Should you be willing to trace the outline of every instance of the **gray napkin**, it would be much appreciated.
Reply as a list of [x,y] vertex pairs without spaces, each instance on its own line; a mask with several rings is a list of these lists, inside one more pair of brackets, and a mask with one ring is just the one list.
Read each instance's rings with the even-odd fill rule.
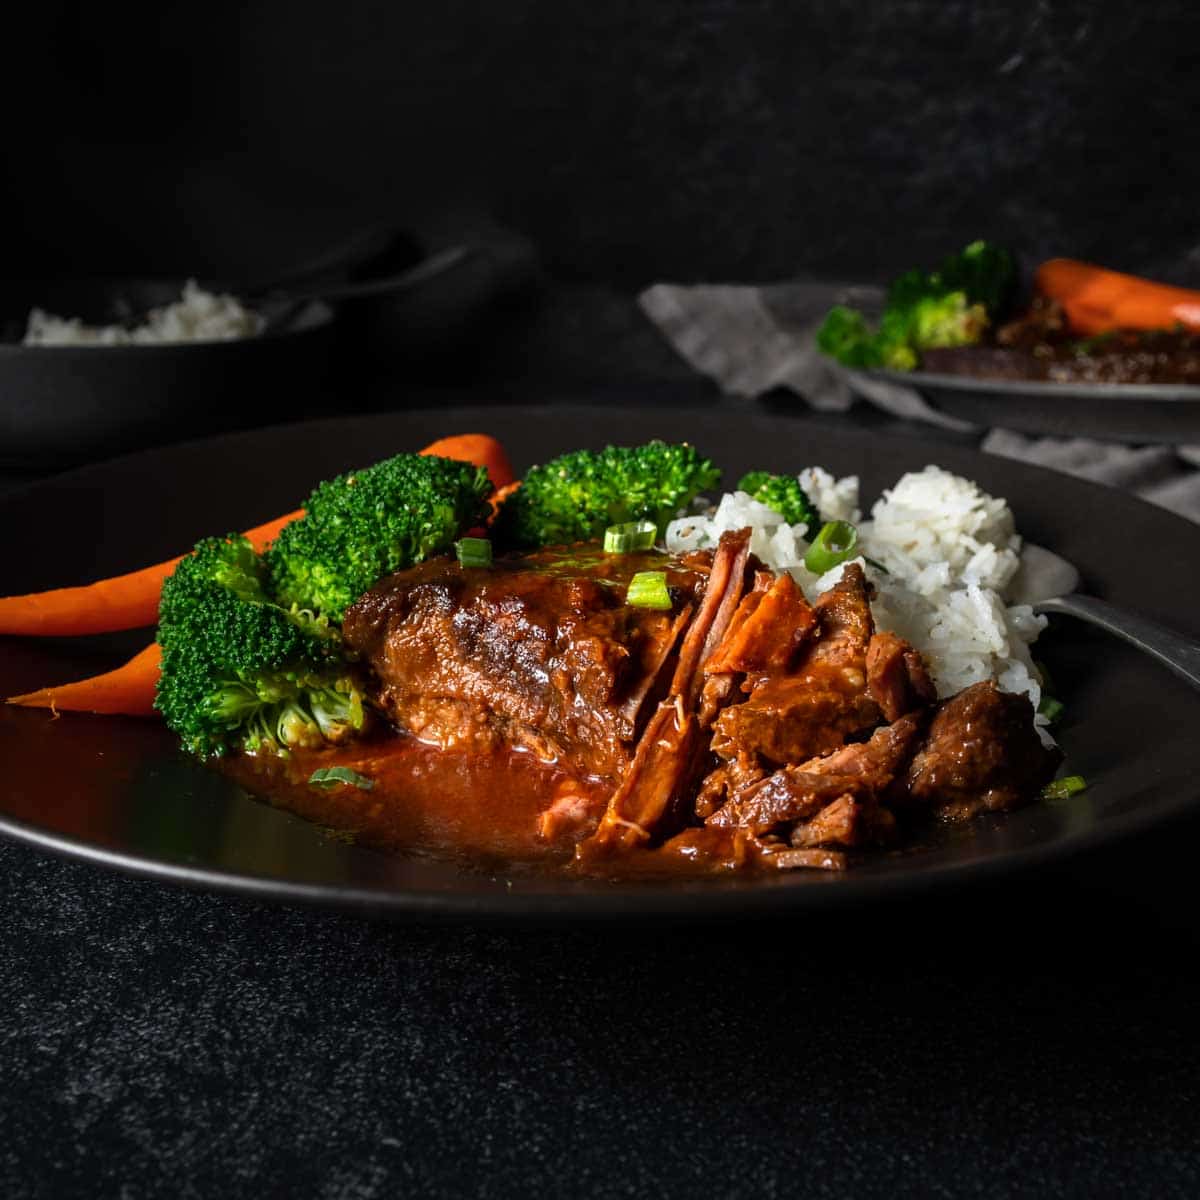
[[[728,395],[753,398],[780,387],[793,391],[818,410],[848,410],[855,398],[841,369],[815,349],[815,331],[828,308],[839,302],[871,311],[882,304],[882,289],[860,285],[812,282],[791,282],[760,286],[655,284],[637,297],[641,309],[671,345],[696,370],[713,379]],[[1200,447],[1129,446],[1086,439],[1035,438],[1002,429],[978,430],[983,451],[1028,461],[1134,492],[1145,499],[1200,523]],[[855,391],[893,415],[959,431],[972,431],[976,427],[933,410],[914,389],[866,380]]]

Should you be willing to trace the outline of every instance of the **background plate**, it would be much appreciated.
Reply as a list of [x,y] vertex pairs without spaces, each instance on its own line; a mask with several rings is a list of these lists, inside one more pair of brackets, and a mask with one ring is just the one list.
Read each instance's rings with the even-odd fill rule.
[[[1049,630],[1039,649],[1068,708],[1060,733],[1071,769],[1092,781],[1090,790],[1062,805],[1040,805],[959,828],[934,830],[920,844],[881,857],[839,878],[818,872],[760,879],[633,884],[473,874],[442,862],[387,856],[334,841],[316,827],[271,808],[178,753],[168,732],[150,721],[69,715],[53,721],[39,711],[0,708],[0,831],[44,847],[126,870],[202,886],[393,914],[529,917],[662,913],[692,915],[858,903],[927,887],[949,885],[1062,856],[1179,813],[1200,796],[1195,729],[1200,727],[1200,697],[1128,647],[1065,621]],[[800,419],[765,414],[607,407],[448,408],[278,427],[147,452],[77,471],[0,499],[0,520],[8,531],[25,531],[23,551],[0,564],[0,593],[72,583],[161,560],[205,534],[253,525],[294,507],[317,479],[451,433],[485,429],[503,438],[519,470],[564,449],[659,436],[692,440],[721,464],[729,481],[751,466],[788,471],[816,461],[839,473],[859,473],[869,500],[904,471],[937,462],[1008,498],[1027,537],[1060,552],[1080,566],[1088,590],[1197,635],[1200,627],[1191,595],[1200,554],[1200,528],[1114,491],[1019,463],[937,443],[815,428]],[[0,695],[98,671],[146,642],[145,634],[68,641],[0,640]],[[1149,550],[1164,567],[1146,570]],[[1136,550],[1141,570],[1125,570]]]
[[[1128,442],[1156,442],[1172,444],[1200,441],[1200,387],[1163,384],[1097,384],[985,379],[921,372],[902,372],[878,369],[860,373],[868,377],[915,389],[934,407],[950,415],[980,426],[998,426],[1023,432],[1058,437],[1089,437]],[[859,372],[848,371],[851,386]]]

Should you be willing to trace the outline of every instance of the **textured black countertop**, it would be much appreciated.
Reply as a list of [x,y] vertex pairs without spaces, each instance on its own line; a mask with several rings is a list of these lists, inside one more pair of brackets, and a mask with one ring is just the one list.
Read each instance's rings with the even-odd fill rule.
[[[18,1197],[398,1196],[1063,1196],[1200,1194],[1200,1048],[1193,967],[1200,944],[1192,860],[1200,819],[1191,819],[1067,865],[887,908],[769,922],[556,928],[389,925],[139,881],[0,841],[0,1195]],[[823,420],[904,427],[869,411]],[[694,403],[717,402],[699,387]]]
[[1200,1187],[1196,1110],[1199,1073],[1192,969],[1198,945],[1190,867],[1198,821],[1054,872],[880,911],[745,925],[596,926],[574,930],[393,926],[185,891],[117,876],[0,842],[0,998],[4,1047],[0,1192],[7,1196],[498,1196],[1195,1195]]

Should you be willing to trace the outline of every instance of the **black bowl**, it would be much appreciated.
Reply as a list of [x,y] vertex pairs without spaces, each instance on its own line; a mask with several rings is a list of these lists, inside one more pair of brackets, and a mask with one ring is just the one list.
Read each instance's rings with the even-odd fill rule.
[[333,309],[322,303],[310,303],[258,337],[218,341],[100,346],[24,346],[20,341],[30,309],[36,306],[65,317],[81,317],[89,323],[106,323],[179,297],[183,280],[112,279],[8,281],[0,298],[0,465],[32,470],[52,470],[174,440],[273,423],[313,414],[325,390],[331,367]]

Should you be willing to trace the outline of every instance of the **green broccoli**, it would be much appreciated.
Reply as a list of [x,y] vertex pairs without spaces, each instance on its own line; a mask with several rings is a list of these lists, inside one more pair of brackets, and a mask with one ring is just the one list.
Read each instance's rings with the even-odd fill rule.
[[485,467],[433,456],[401,454],[365,469],[345,474],[319,485],[304,504],[305,517],[286,526],[266,554],[272,593],[281,604],[317,611],[328,618],[340,622],[346,609],[382,577],[448,550],[459,535],[485,521],[491,512],[487,499],[493,490]]
[[875,334],[861,312],[843,305],[837,305],[830,309],[816,335],[817,346],[821,351],[844,365],[855,367],[866,367],[879,365]]
[[959,253],[948,257],[935,271],[910,270],[891,283],[877,330],[873,331],[863,314],[839,305],[831,309],[817,333],[818,348],[848,367],[886,367],[903,371],[917,368],[923,350],[974,344],[981,339],[986,328],[1006,311],[1016,279],[1015,259],[1007,250],[978,240]]
[[610,446],[601,451],[575,450],[530,470],[501,509],[492,533],[504,543],[520,546],[564,544],[601,538],[609,526],[637,520],[653,520],[661,534],[668,522],[700,492],[717,484],[721,472],[688,444],[669,444],[656,440],[640,446],[623,448]]
[[958,254],[949,256],[941,265],[936,274],[944,290],[964,293],[968,305],[982,305],[990,320],[995,321],[1007,315],[1017,283],[1017,269],[1015,257],[1006,249],[982,240],[971,242]]
[[162,649],[162,665],[155,703],[170,728],[180,735],[186,749],[200,756],[219,755],[233,749],[270,753],[342,741],[364,726],[362,696],[336,630],[310,611],[284,609],[268,599],[266,566],[243,536],[202,540],[163,584],[157,636]]
[[737,490],[747,493],[754,499],[780,514],[789,525],[804,523],[812,533],[820,526],[820,518],[817,510],[795,476],[776,475],[763,471],[755,471],[744,475],[737,485]]

